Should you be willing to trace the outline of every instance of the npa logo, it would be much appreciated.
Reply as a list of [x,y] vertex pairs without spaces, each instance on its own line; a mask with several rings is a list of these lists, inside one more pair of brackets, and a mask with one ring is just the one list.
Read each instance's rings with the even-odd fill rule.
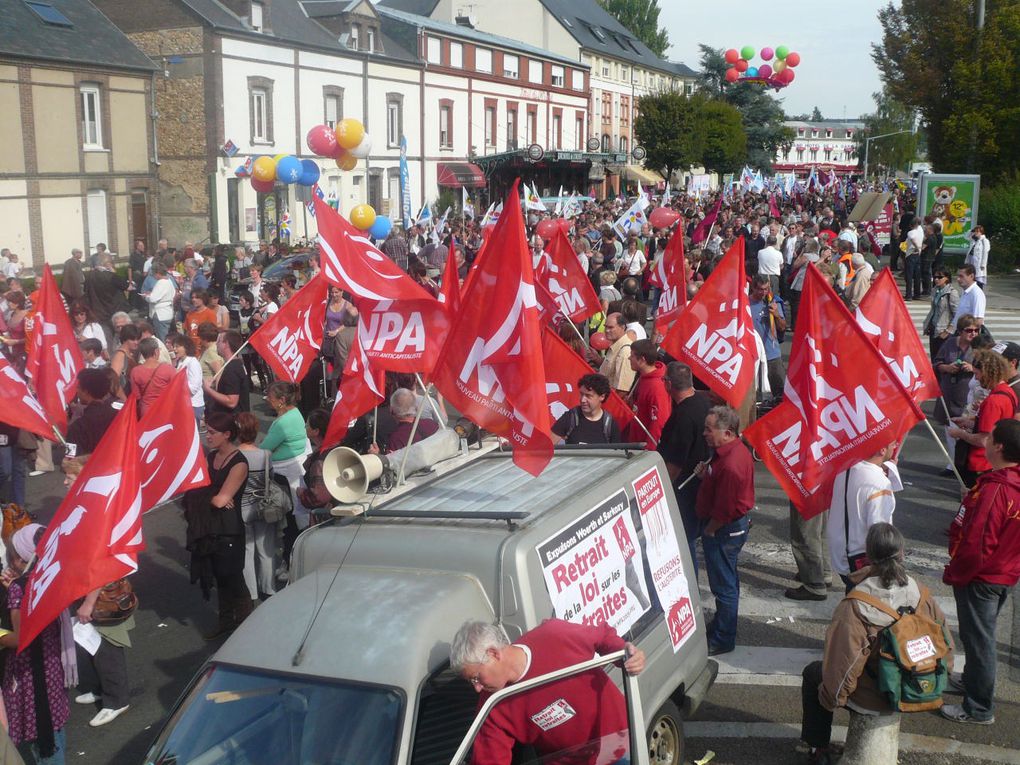
[[[734,317],[726,326],[709,334],[708,326],[702,323],[686,342],[685,348],[718,376],[728,381],[729,385],[736,386],[744,361],[741,343],[747,331],[745,324]],[[719,306],[719,312],[736,311],[739,306],[739,300],[735,299],[729,307],[724,303]]]
[[[425,323],[421,312],[415,311],[404,314],[396,311],[376,310],[370,313],[367,321],[362,321],[359,325],[360,340],[365,351],[373,354],[418,355],[424,354],[426,340]],[[386,308],[393,301],[386,301],[380,307]]]
[[693,609],[689,598],[685,597],[672,606],[667,617],[667,627],[674,647],[679,647],[693,631],[695,627],[695,621]]
[[[912,356],[905,354],[899,360],[886,356],[883,348],[896,348],[896,335],[892,330],[884,329],[870,321],[858,307],[856,314],[857,323],[865,333],[878,339],[876,345],[900,382],[908,392],[914,392],[925,385],[922,379]],[[883,332],[885,336],[883,343]]]
[[[817,410],[818,437],[811,445],[812,458],[816,461],[822,460],[823,456],[862,437],[874,426],[886,420],[884,413],[862,384],[856,387],[848,396],[825,385],[826,403]],[[801,450],[800,440],[804,422],[799,421],[771,439],[784,460],[792,467],[799,463]],[[804,406],[792,386],[786,385],[785,394],[804,416]]]

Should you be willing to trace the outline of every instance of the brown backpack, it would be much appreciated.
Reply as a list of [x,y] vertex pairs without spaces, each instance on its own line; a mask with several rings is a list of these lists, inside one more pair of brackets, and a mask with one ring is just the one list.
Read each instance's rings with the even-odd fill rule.
[[124,577],[104,586],[100,591],[98,598],[93,610],[92,621],[99,626],[111,626],[119,624],[127,620],[134,612],[138,605],[138,600],[129,581]]

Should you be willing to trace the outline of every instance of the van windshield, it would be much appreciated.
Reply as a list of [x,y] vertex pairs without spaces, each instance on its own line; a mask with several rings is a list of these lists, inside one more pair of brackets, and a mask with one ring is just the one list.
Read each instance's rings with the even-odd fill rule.
[[394,759],[401,709],[401,694],[394,689],[271,674],[214,664],[201,676],[148,753],[146,765],[272,765],[314,763],[337,765],[390,765]]

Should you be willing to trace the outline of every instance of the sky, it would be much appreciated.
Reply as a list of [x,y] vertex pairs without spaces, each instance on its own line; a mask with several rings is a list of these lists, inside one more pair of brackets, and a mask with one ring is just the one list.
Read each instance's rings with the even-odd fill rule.
[[[877,16],[878,9],[888,4],[888,0],[858,0],[848,3],[806,3],[801,0],[773,0],[767,3],[748,0],[685,2],[681,0],[660,0],[660,25],[667,29],[672,46],[666,55],[670,60],[680,61],[697,70],[700,59],[699,43],[723,49],[751,46],[756,48],[785,46],[801,54],[802,61],[797,68],[795,81],[778,93],[787,114],[810,114],[816,104],[826,119],[853,119],[875,110],[872,93],[881,90],[879,74],[870,56],[872,43],[881,40],[881,28]],[[757,56],[752,65],[764,63]]]

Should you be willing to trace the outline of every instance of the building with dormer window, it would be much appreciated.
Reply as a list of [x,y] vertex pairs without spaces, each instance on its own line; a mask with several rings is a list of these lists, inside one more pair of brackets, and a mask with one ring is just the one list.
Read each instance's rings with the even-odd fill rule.
[[774,171],[784,173],[795,172],[798,177],[807,178],[813,167],[842,176],[858,172],[858,159],[857,150],[860,133],[866,129],[865,123],[857,120],[844,121],[787,121],[783,124],[793,131],[794,137],[787,150],[779,149],[773,162]]

